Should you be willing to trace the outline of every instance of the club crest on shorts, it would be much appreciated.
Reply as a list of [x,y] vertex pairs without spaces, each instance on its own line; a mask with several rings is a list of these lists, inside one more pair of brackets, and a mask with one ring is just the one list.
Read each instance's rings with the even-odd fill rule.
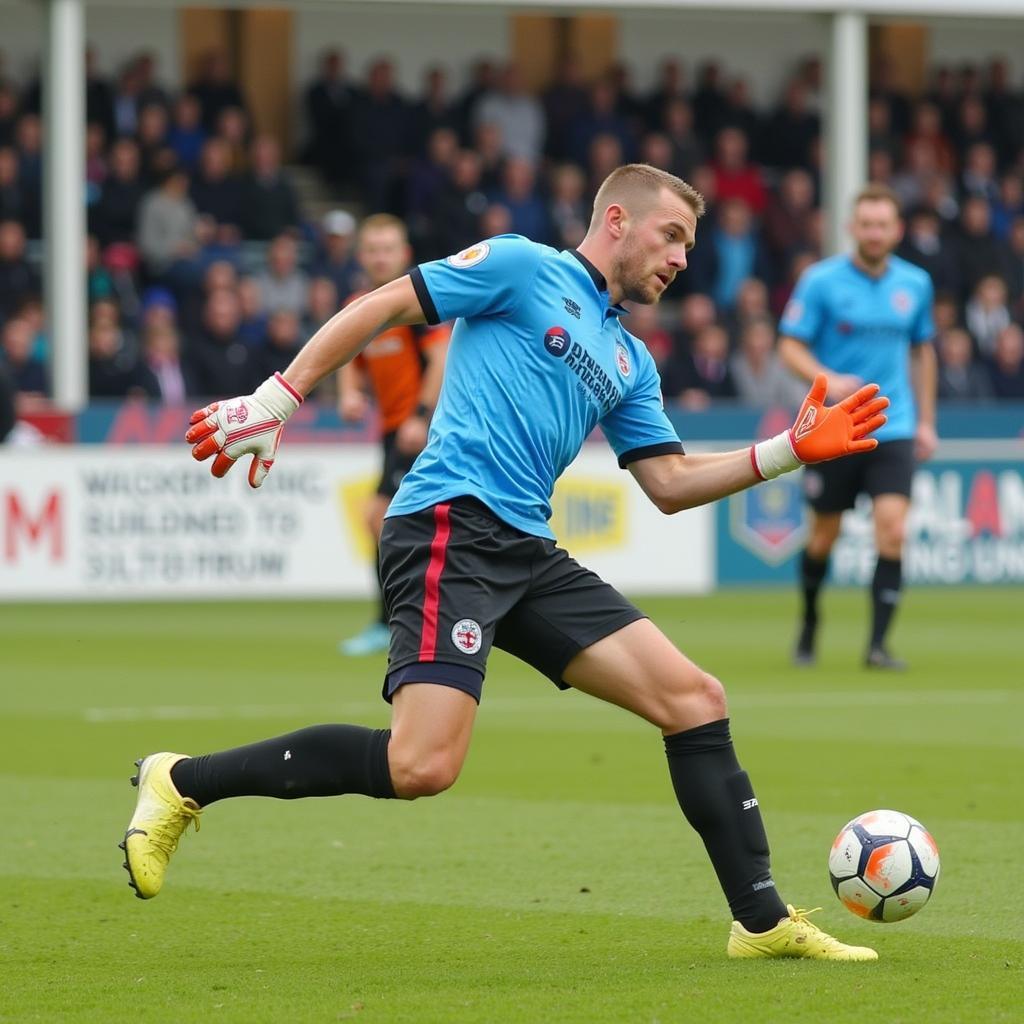
[[491,248],[487,242],[480,242],[446,258],[446,262],[454,268],[465,269],[477,265],[487,258]]
[[623,377],[628,378],[631,371],[631,364],[628,351],[623,344],[617,342],[616,347],[616,361],[619,372]]
[[455,647],[464,654],[475,654],[480,650],[482,642],[482,632],[478,623],[474,620],[466,618],[456,622],[451,631],[451,640]]

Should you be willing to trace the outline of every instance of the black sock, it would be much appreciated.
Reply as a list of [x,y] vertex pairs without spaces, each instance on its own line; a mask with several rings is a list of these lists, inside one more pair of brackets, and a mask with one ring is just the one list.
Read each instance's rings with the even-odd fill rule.
[[877,561],[871,586],[872,618],[871,647],[882,647],[893,616],[898,606],[901,594],[902,576],[902,563],[900,559],[888,559],[880,556]]
[[823,560],[816,559],[805,549],[802,554],[800,565],[800,573],[803,601],[803,621],[806,630],[812,631],[816,628],[818,619],[818,612],[817,608],[818,596],[828,570],[829,561],[827,557]]
[[217,800],[240,796],[263,796],[283,799],[350,794],[361,794],[381,798],[394,798],[387,757],[390,730],[373,730],[358,725],[315,725],[279,737],[220,752],[182,760],[171,769],[171,779],[180,794],[205,806]]
[[750,931],[763,932],[775,926],[787,913],[771,878],[769,848],[757,802],[747,775],[738,764],[730,736],[728,718],[665,737],[665,746],[673,786],[684,815],[703,840],[734,918]]

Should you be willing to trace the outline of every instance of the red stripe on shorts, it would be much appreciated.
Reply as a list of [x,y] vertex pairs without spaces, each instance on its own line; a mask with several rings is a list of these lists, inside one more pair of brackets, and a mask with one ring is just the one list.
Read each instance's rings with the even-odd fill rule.
[[439,504],[434,508],[435,522],[435,532],[431,547],[431,555],[425,578],[425,591],[423,613],[423,622],[419,655],[419,661],[429,662],[435,660],[438,622],[440,578],[445,565],[447,544],[450,536],[449,511],[450,504]]

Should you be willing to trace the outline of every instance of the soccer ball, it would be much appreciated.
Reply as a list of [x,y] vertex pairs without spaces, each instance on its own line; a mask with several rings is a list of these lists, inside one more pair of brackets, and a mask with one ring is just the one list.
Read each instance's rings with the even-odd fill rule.
[[829,856],[829,873],[834,890],[845,907],[858,916],[879,922],[893,922],[908,918],[921,909],[930,898],[939,875],[940,866],[937,846],[928,831],[914,818],[894,810],[876,810],[862,814],[843,827],[833,843]]

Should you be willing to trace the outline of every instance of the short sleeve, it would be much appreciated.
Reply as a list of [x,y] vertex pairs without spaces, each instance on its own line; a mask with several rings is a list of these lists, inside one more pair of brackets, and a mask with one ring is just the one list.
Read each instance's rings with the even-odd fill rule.
[[640,349],[644,358],[638,360],[637,379],[633,387],[618,405],[601,420],[601,427],[618,459],[619,466],[624,469],[631,463],[646,458],[669,454],[683,454],[684,450],[676,432],[664,411],[660,379],[653,360],[645,349]]
[[825,321],[824,290],[819,274],[805,272],[801,277],[783,313],[779,326],[780,334],[792,337],[809,344],[813,343]]
[[911,333],[911,342],[914,346],[933,341],[936,331],[933,318],[934,294],[934,288],[930,276],[926,275],[922,283],[919,309]]
[[475,244],[447,258],[419,265],[411,270],[410,277],[428,323],[435,324],[458,318],[501,315],[513,312],[532,282],[541,262],[543,248],[520,235],[502,235]]

